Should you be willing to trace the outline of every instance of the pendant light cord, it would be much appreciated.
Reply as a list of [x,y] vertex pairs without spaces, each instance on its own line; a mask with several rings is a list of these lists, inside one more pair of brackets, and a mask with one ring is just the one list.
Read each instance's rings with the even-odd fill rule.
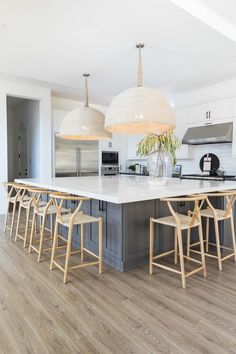
[[138,76],[137,85],[138,87],[142,87],[143,83],[142,72],[142,60],[141,51],[144,46],[144,44],[137,44],[136,47],[138,50]]
[[89,107],[88,90],[87,78],[89,77],[89,74],[83,74],[83,75],[85,79],[85,102],[84,106],[87,107]]

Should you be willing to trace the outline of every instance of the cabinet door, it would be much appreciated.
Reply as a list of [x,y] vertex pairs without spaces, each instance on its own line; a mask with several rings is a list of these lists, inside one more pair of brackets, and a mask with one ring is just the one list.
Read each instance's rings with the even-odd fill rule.
[[231,99],[224,99],[226,100],[217,101],[213,102],[208,105],[208,120],[223,120],[226,118],[232,117],[233,115],[233,100]]
[[196,124],[211,124],[223,122],[226,119],[233,116],[233,100],[231,99],[224,99],[226,100],[222,100],[200,105],[192,106],[190,115],[191,117],[190,122],[195,125]]
[[[122,260],[122,205],[118,204],[115,204],[97,200],[91,200],[91,214],[96,217],[102,217],[103,223],[103,256],[104,260],[109,259],[109,260],[113,259]],[[90,245],[90,249],[94,251],[94,252],[98,252],[98,223],[92,223],[91,226],[90,240],[89,241]]]

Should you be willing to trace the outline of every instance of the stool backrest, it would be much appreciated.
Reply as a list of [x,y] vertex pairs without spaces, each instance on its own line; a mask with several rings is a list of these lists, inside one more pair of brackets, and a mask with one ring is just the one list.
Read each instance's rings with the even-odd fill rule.
[[209,198],[212,197],[224,197],[226,201],[226,206],[223,210],[225,211],[224,216],[226,218],[230,216],[232,212],[234,204],[236,197],[236,191],[223,191],[225,192],[209,193],[205,194],[207,198],[206,199],[208,206],[211,210],[214,216],[218,216],[217,215],[215,208],[211,202]]
[[189,216],[191,216],[191,218],[188,226],[191,227],[195,224],[196,220],[200,222],[201,218],[200,211],[206,199],[205,195],[194,195],[192,196],[182,197],[164,198],[160,200],[163,201],[167,202],[168,207],[170,211],[176,222],[178,228],[179,227],[180,229],[181,223],[181,222],[177,212],[173,209],[172,203],[177,202],[193,202],[194,206],[193,210],[188,212]]
[[3,185],[5,186],[7,194],[7,199],[9,200],[13,198],[14,198],[13,201],[21,200],[20,199],[21,195],[25,193],[25,189],[26,187],[22,184],[17,183],[13,182],[4,182]]
[[[42,202],[42,197],[45,196],[49,195],[50,191],[46,189],[41,188],[29,187],[28,186],[27,192],[29,193],[30,199],[29,204],[33,206],[37,212],[40,205],[41,200]],[[45,204],[49,206],[52,202],[50,200]]]
[[62,222],[62,209],[65,201],[77,201],[79,202],[77,207],[76,208],[72,213],[70,209],[71,216],[71,220],[69,221],[73,224],[74,219],[76,216],[81,210],[82,205],[84,201],[87,201],[91,199],[89,198],[83,197],[70,195],[68,194],[64,194],[57,192],[53,192],[55,193],[50,193],[50,197],[54,202],[57,208],[57,216],[58,220]]

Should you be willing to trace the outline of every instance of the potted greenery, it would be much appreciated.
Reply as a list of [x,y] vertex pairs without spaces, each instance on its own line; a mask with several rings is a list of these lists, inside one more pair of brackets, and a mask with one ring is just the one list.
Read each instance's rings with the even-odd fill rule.
[[148,156],[148,168],[150,176],[156,177],[155,184],[166,184],[166,177],[171,177],[173,167],[176,163],[176,151],[181,147],[181,141],[174,135],[173,131],[169,131],[160,135],[154,134],[150,134],[144,137],[139,143],[137,147],[137,151],[138,155],[143,156]]

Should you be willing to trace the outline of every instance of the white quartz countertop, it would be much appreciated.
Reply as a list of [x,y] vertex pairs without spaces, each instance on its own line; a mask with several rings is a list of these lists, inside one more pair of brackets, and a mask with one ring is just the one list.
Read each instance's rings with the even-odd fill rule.
[[217,181],[195,180],[182,180],[175,178],[170,178],[165,186],[156,186],[149,184],[152,182],[151,177],[143,176],[138,176],[118,175],[116,176],[100,176],[78,177],[50,178],[17,179],[16,182],[27,184],[33,186],[64,192],[91,198],[119,204],[126,203],[149,200],[158,199],[165,197],[171,197],[199,193],[236,189],[236,181]]

